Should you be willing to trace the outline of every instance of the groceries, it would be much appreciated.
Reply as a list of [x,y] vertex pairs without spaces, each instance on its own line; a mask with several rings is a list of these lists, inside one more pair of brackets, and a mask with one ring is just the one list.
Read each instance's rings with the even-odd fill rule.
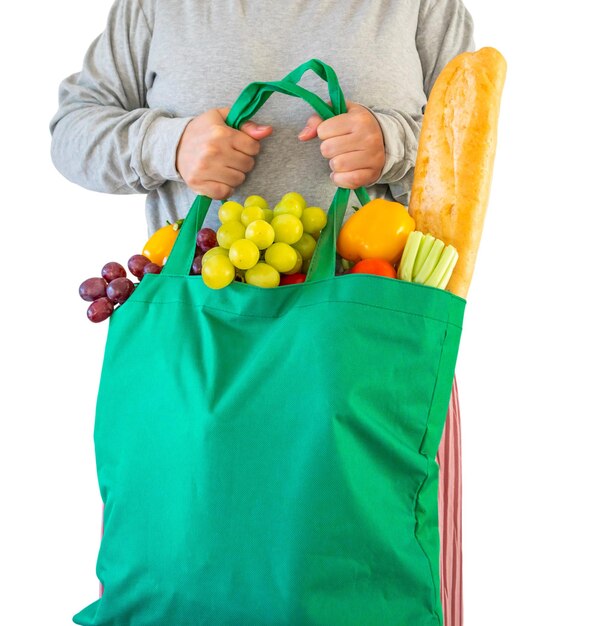
[[172,224],[168,223],[153,233],[144,246],[142,254],[152,262],[161,266],[165,263],[168,256],[179,233],[179,229],[184,220],[178,220]]
[[414,226],[414,220],[410,218],[404,206],[399,203],[382,199],[371,201],[362,207],[344,223],[338,237],[338,251],[342,257],[342,274],[371,274],[398,279],[444,289],[447,285],[458,258],[455,248],[432,236],[418,231],[411,232]]
[[293,283],[282,279],[298,273],[306,274],[320,234],[327,222],[326,212],[320,207],[308,206],[303,196],[295,191],[284,195],[272,211],[262,196],[249,196],[243,205],[235,201],[228,201],[221,204],[218,214],[221,224],[216,233],[217,247],[227,252],[214,253],[215,247],[201,258],[201,276],[207,286],[213,289],[220,289],[226,287],[236,280],[258,287],[269,288]]
[[150,263],[150,259],[145,256],[140,254],[136,254],[131,257],[128,261],[128,267],[130,271],[135,277],[140,278],[144,275],[145,267]]
[[409,235],[398,272],[398,279],[444,289],[449,281],[459,257],[457,250],[451,245],[445,246],[444,242],[430,235],[415,231]]
[[107,282],[101,277],[94,277],[86,280],[79,286],[79,294],[82,299],[86,301],[92,302],[102,297],[106,297],[106,292]]
[[[235,201],[221,203],[218,213],[221,224],[217,231],[204,227],[197,232],[194,256],[189,275],[201,278],[206,286],[214,290],[222,289],[237,282],[260,288],[271,288],[304,283],[321,233],[327,222],[327,215],[321,207],[308,206],[302,195],[292,192],[285,195],[272,211],[262,196],[249,196],[243,205]],[[338,236],[338,274],[372,274],[393,279],[397,278],[434,287],[445,288],[458,257],[454,248],[428,234],[413,231],[414,222],[403,205],[376,198],[360,208],[343,224]],[[79,287],[79,297],[90,303],[86,316],[93,322],[100,322],[109,318],[117,307],[125,303],[146,274],[161,274],[185,220],[181,219],[157,230],[144,245],[144,254],[135,254],[128,259],[127,268],[115,261],[103,265],[101,276],[88,278]],[[137,281],[129,280],[128,271]]]
[[296,273],[289,275],[285,275],[281,277],[280,281],[280,285],[288,285],[297,284],[305,282],[306,278],[306,274],[298,272],[300,273]]
[[[138,283],[147,274],[160,274],[163,266],[153,260],[161,260],[165,263],[174,243],[183,220],[179,220],[174,226],[170,224],[156,231],[144,246],[144,251],[151,254],[151,258],[143,254],[136,254],[130,257],[127,264],[128,270],[132,276],[138,279],[136,283],[129,279],[125,267],[117,262],[109,262],[103,266],[100,277],[91,277],[82,282],[79,288],[79,295],[83,300],[91,303],[87,310],[87,316],[90,321],[96,323],[107,320],[117,307],[125,303],[132,294]],[[200,229],[197,236],[196,255],[192,266],[191,273],[196,275],[201,273],[202,256],[213,250],[216,240],[216,233],[211,229]]]
[[236,279],[237,272],[235,267],[229,258],[228,254],[220,254],[213,256],[206,264],[202,258],[201,276],[205,284],[212,289],[220,289],[226,287]]
[[454,246],[459,253],[459,259],[447,289],[465,298],[471,281],[484,221],[492,177],[497,135],[497,126],[502,92],[506,71],[506,61],[495,48],[484,48],[474,53],[466,52],[456,57],[445,66],[432,88],[422,124],[410,202],[410,212],[416,223],[416,229],[442,240]]
[[[403,250],[400,262],[396,263],[391,262],[392,249],[389,245],[389,241],[382,236],[382,250],[378,246],[373,249],[373,240],[369,239],[366,249],[374,251],[375,256],[366,257],[354,264],[350,263],[343,257],[342,263],[345,270],[342,274],[372,274],[421,284],[427,286],[445,289],[451,276],[459,255],[454,247],[450,245],[446,246],[442,240],[437,239],[430,234],[424,234],[418,231],[397,237],[397,247],[403,242]],[[347,228],[347,221],[342,228],[342,233]]]
[[[221,204],[218,214],[221,224],[218,230],[203,228],[198,231],[190,276],[201,277],[207,287],[218,291],[237,281],[261,288],[296,285],[306,281],[308,269],[316,249],[318,239],[327,222],[326,212],[319,207],[308,207],[302,195],[292,192],[285,195],[272,211],[262,196],[250,196],[243,205],[232,200]],[[401,204],[380,199],[371,201],[359,209],[343,224],[338,237],[338,249],[342,258],[338,260],[339,274],[371,274],[416,282],[429,286],[444,288],[451,275],[458,256],[455,249],[428,235],[413,231],[414,221]],[[144,254],[135,254],[128,259],[127,268],[115,261],[103,265],[101,276],[88,278],[79,287],[79,297],[90,303],[86,316],[93,322],[100,322],[109,318],[117,307],[125,303],[146,274],[159,274],[166,262],[185,220],[181,219],[156,231],[143,246]],[[128,271],[137,281],[128,279]],[[399,268],[397,261],[403,255]]]
[[392,278],[396,278],[396,271],[392,263],[384,259],[378,258],[368,258],[360,261],[353,266],[350,271],[352,273],[357,273],[372,274]]
[[[235,282],[243,282],[253,286],[267,288],[304,282],[321,231],[328,221],[325,211],[319,207],[308,207],[301,193],[286,193],[272,211],[263,197],[254,195],[248,197],[243,205],[232,200],[221,204],[218,213],[221,224],[217,231],[210,228],[202,228],[197,232],[195,253],[190,272],[190,276],[201,276],[205,284],[212,289],[221,289]],[[100,322],[109,318],[116,308],[126,302],[138,284],[146,274],[161,274],[185,220],[179,219],[160,228],[145,243],[142,254],[134,254],[128,261],[128,270],[138,281],[129,280],[125,266],[112,261],[103,266],[101,276],[88,278],[79,287],[79,296],[89,304],[86,317],[93,322]]]
[[[500,101],[506,72],[506,61],[494,48],[485,48],[474,53],[463,53],[446,65],[432,89],[423,120],[409,210],[399,203],[377,198],[358,209],[342,226],[337,238],[338,264],[341,274],[373,274],[451,291],[465,298],[471,280],[482,230],[492,175]],[[221,289],[236,281],[266,288],[304,283],[320,235],[327,222],[326,212],[320,207],[308,206],[302,194],[290,191],[271,209],[264,197],[252,195],[243,202],[225,201],[219,208],[220,229],[200,229],[197,235],[195,256],[189,274],[200,277],[211,289]],[[95,323],[105,320],[130,297],[136,287],[122,265],[112,261],[104,266],[100,277],[93,277],[80,284],[79,294],[89,305],[86,316]],[[180,219],[159,229],[146,242],[142,254],[129,258],[128,269],[139,282],[147,273],[158,274],[166,263],[183,223]]]
[[[135,284],[127,278],[126,269],[120,264],[116,262],[109,262],[103,266],[100,277],[92,277],[83,281],[79,287],[79,295],[84,301],[91,302],[87,310],[87,316],[90,321],[96,323],[106,320],[113,312],[117,305],[123,304],[129,297],[135,288]],[[137,257],[131,257],[130,262],[134,272],[140,271]],[[143,268],[150,264],[150,260],[144,259]]]
[[[428,287],[446,289],[465,298],[471,280],[481,235],[492,175],[500,101],[506,73],[506,61],[494,48],[484,48],[474,53],[462,53],[445,66],[431,91],[423,120],[409,210],[401,204],[381,198],[371,200],[358,209],[342,226],[337,236],[338,274],[368,274],[415,283]],[[189,275],[200,278],[211,289],[221,289],[237,282],[261,288],[296,285],[305,281],[320,235],[327,222],[326,211],[320,207],[308,206],[302,194],[291,192],[284,195],[272,210],[263,196],[251,195],[243,203],[228,201],[221,204],[218,214],[221,224],[217,231],[204,227],[197,233],[196,248]],[[86,315],[93,323],[105,320],[132,295],[137,285],[130,280],[124,267],[111,261],[102,268],[101,276],[87,279],[78,287],[81,298],[90,303]],[[141,254],[133,255],[128,262],[129,272],[140,281],[147,274],[159,274],[166,263],[184,221],[180,219],[157,230],[146,243]]]
[[106,320],[114,312],[114,304],[106,297],[102,297],[92,302],[87,311],[87,316],[90,321],[96,323]]
[[344,259],[356,262],[363,259],[380,258],[395,264],[401,257],[409,233],[414,230],[415,224],[404,206],[399,203],[377,198],[364,205],[346,221],[340,231],[337,242],[337,251]]
[[[397,274],[398,279],[449,290],[465,299],[471,281],[482,231],[492,177],[500,104],[506,72],[506,61],[495,48],[484,48],[474,53],[467,52],[457,56],[445,66],[432,88],[422,123],[409,210],[415,226],[403,235],[405,246]],[[343,258],[353,261],[364,258],[388,259],[388,246],[396,243],[396,238],[389,240],[386,235],[394,230],[395,207],[387,211],[388,203],[378,207],[373,216],[358,219],[373,206],[373,201],[364,207],[343,226],[338,242],[338,250]]]

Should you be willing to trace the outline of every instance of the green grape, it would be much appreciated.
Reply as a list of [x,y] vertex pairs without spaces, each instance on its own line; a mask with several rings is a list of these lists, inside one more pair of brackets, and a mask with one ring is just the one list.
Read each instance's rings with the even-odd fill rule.
[[244,203],[244,207],[258,206],[265,210],[269,208],[267,201],[263,197],[256,195],[252,195],[247,197]]
[[310,234],[320,231],[327,225],[327,214],[319,207],[307,207],[303,212],[301,220],[303,224],[304,232]]
[[276,205],[273,212],[275,216],[283,214],[290,214],[300,219],[303,212],[303,210],[299,204],[293,200],[283,200]]
[[307,205],[305,200],[303,196],[296,192],[289,192],[282,197],[280,203],[284,203],[284,202],[297,204],[301,208],[301,212],[305,209]]
[[303,224],[297,217],[291,214],[283,214],[279,215],[276,215],[272,220],[271,224],[275,232],[275,241],[290,244],[296,243],[303,236]]
[[243,207],[240,203],[233,201],[228,201],[221,204],[219,208],[218,215],[220,222],[223,224],[230,221],[240,221],[241,212],[243,211]]
[[236,273],[236,269],[227,256],[220,254],[209,259],[207,263],[202,265],[202,277],[206,285],[212,289],[220,289],[225,287],[235,280]]
[[243,209],[241,215],[240,220],[242,224],[246,227],[252,222],[256,220],[260,220],[264,219],[264,209],[256,205],[252,205]]
[[268,208],[267,208],[265,209],[264,210],[264,217],[265,221],[270,222],[271,222],[274,216],[274,211]]
[[315,250],[317,243],[314,237],[308,233],[304,233],[298,241],[292,245],[302,256],[304,260],[311,259]]
[[255,220],[248,225],[245,232],[245,238],[251,241],[261,250],[268,248],[273,243],[275,235],[273,227],[266,220]]
[[212,248],[204,253],[202,257],[202,265],[214,256],[223,255],[228,257],[229,253],[228,249],[219,246],[215,246],[217,247]]
[[234,220],[223,223],[217,231],[217,241],[221,247],[229,249],[232,244],[239,239],[244,238],[245,232],[245,226],[239,221]]
[[295,249],[295,251],[297,255],[297,260],[295,264],[291,270],[284,272],[285,274],[290,275],[300,272],[302,268],[303,264],[303,258],[301,254],[297,251]]
[[280,242],[271,245],[265,252],[265,261],[279,272],[288,272],[294,267],[298,259],[298,252],[288,244]]
[[253,242],[247,239],[239,239],[232,244],[229,250],[229,259],[236,268],[244,270],[250,269],[252,267],[259,261],[260,255],[260,251],[257,245]]
[[278,271],[267,263],[259,262],[252,268],[246,271],[245,278],[246,283],[252,285],[260,287],[269,288],[278,286],[280,281],[280,275]]

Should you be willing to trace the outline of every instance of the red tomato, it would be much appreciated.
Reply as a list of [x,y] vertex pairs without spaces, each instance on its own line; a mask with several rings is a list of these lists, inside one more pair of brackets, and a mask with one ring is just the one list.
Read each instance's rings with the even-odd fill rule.
[[373,258],[368,258],[360,261],[353,266],[351,270],[352,273],[361,273],[378,275],[392,278],[396,278],[396,272],[394,267],[390,262],[383,259]]
[[296,273],[291,275],[282,275],[280,281],[280,286],[285,285],[296,284],[305,282],[306,274],[302,273]]

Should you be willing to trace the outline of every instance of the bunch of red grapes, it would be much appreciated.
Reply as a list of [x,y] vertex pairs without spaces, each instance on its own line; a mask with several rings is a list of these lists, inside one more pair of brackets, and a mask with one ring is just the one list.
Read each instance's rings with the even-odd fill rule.
[[[130,296],[138,284],[129,279],[125,268],[119,262],[109,262],[103,266],[100,277],[92,277],[85,280],[79,287],[79,294],[82,299],[91,303],[87,310],[87,316],[90,321],[96,323],[101,322],[109,318],[117,306],[123,304]],[[217,246],[216,233],[211,229],[205,228],[198,231],[195,255],[191,270],[192,275],[201,275],[201,262],[203,254],[211,248]],[[145,274],[159,274],[163,267],[153,262],[147,257],[138,253],[129,259],[127,264],[129,272],[140,281]]]
[[[100,277],[87,278],[79,287],[79,294],[82,299],[91,303],[87,310],[87,318],[93,322],[100,322],[106,320],[113,312],[116,306],[126,301],[133,292],[137,283],[133,283],[127,276],[126,269],[120,264],[116,262],[109,262],[103,266]],[[162,268],[143,255],[133,255],[128,262],[128,270],[140,280],[146,273],[160,273]]]

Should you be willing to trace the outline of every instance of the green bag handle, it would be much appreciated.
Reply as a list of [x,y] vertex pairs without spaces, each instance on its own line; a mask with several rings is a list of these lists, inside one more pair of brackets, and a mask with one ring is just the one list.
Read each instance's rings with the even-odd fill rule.
[[[278,92],[303,99],[325,120],[342,113],[346,112],[346,103],[335,73],[331,67],[316,59],[312,59],[293,70],[282,81],[262,82],[253,82],[245,88],[229,112],[226,122],[229,126],[237,129],[257,112],[274,92]],[[332,278],[335,273],[336,249],[337,235],[341,226],[348,203],[351,190],[338,188],[328,211],[328,222],[320,237],[307,274],[307,282]],[[198,195],[190,208],[176,241],[162,272],[167,275],[188,275],[193,261],[197,234],[203,223],[211,203],[212,199],[203,195]],[[332,107],[325,103],[320,97],[296,84],[305,72],[310,69],[328,82]],[[360,187],[355,192],[361,204],[371,201],[365,188]]]
[[[302,64],[283,78],[281,82],[290,82],[296,85],[306,71],[311,70],[328,83],[328,89],[332,106],[327,117],[347,112],[346,102],[335,71],[328,65],[316,58]],[[242,123],[250,118],[265,102],[272,95],[273,91],[269,91],[264,94],[257,94],[258,88],[262,83],[251,83],[244,91],[227,116],[227,124],[238,129]],[[247,102],[251,95],[254,99],[248,106]],[[317,99],[320,107],[327,104]],[[240,114],[242,119],[237,119]],[[261,96],[261,100],[256,99]]]

